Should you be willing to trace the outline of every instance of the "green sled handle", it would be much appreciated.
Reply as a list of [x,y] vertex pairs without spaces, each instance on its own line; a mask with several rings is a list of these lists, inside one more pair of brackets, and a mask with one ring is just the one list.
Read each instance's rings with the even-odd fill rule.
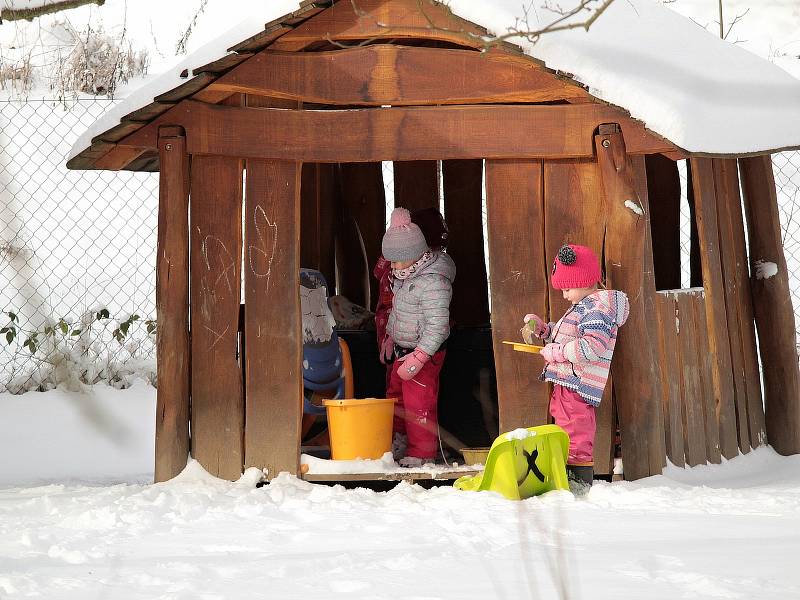
[[[569,490],[566,470],[569,442],[568,434],[558,425],[544,425],[502,434],[496,438],[491,447],[482,473],[457,479],[453,484],[455,488],[466,491],[495,491],[512,500],[521,500],[553,490]],[[520,433],[527,431],[527,435]]]

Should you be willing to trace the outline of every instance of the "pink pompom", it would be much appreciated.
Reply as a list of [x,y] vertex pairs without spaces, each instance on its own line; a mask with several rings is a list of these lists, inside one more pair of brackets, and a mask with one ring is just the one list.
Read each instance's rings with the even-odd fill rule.
[[399,207],[394,209],[391,215],[390,220],[390,227],[408,227],[411,223],[411,216],[409,210]]

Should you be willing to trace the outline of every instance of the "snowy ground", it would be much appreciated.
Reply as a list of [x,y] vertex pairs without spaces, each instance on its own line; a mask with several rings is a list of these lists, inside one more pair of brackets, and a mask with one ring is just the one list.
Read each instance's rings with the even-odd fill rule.
[[[800,457],[780,457],[766,447],[718,466],[685,470],[669,467],[665,475],[636,482],[598,483],[584,499],[560,491],[522,502],[507,501],[492,493],[459,492],[447,486],[428,489],[404,483],[387,492],[309,484],[285,475],[263,488],[254,487],[261,473],[251,469],[236,484],[214,479],[193,462],[177,480],[157,485],[141,483],[151,476],[154,390],[142,384],[124,391],[96,387],[92,400],[59,390],[15,397],[1,396],[0,449],[5,459],[0,473],[0,598],[84,599],[88,598],[143,599],[296,598],[402,599],[637,598],[735,598],[784,599],[800,597],[800,577],[792,567],[800,551]],[[35,487],[12,487],[14,479],[44,478],[52,483]],[[128,431],[125,445],[110,443],[106,434],[115,428]],[[29,468],[27,473],[14,468],[17,461]],[[124,481],[115,485],[99,485],[97,481]],[[19,403],[8,413],[9,400]]]

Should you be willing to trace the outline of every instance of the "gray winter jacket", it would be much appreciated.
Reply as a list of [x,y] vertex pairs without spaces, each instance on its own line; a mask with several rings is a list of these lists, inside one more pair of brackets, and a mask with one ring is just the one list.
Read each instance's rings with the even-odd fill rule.
[[456,267],[451,257],[445,253],[435,252],[435,259],[421,270],[404,280],[394,279],[393,285],[394,299],[387,326],[387,332],[399,346],[410,349],[418,347],[429,355],[433,355],[449,336],[449,306],[452,295],[452,285],[456,272]]

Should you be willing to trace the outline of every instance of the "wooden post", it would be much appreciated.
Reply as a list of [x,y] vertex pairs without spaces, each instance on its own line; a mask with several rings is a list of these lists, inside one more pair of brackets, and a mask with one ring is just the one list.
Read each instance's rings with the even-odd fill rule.
[[603,185],[607,219],[605,250],[606,279],[609,287],[626,292],[630,303],[630,317],[620,331],[612,367],[621,431],[625,479],[635,479],[661,473],[665,460],[664,430],[661,409],[660,368],[657,361],[658,334],[654,314],[645,314],[645,295],[654,306],[655,287],[651,272],[645,277],[646,265],[645,257],[648,222],[647,202],[636,191],[634,170],[626,153],[625,144],[621,133],[608,133],[595,136],[595,143]]
[[788,275],[782,245],[781,230],[771,156],[770,155],[739,159],[747,218],[753,303],[763,370],[766,431],[769,442],[776,451],[784,455],[800,453],[800,379],[796,341],[795,319],[789,289]]
[[485,325],[489,321],[488,290],[483,238],[482,211],[483,171],[483,161],[479,159],[442,161],[442,169],[445,210],[445,217],[449,230],[448,252],[452,257],[459,272],[465,275],[455,279],[453,297],[450,309],[451,316],[458,325],[463,326]]
[[394,161],[394,202],[396,207],[403,207],[412,212],[420,209],[432,207],[439,208],[439,168],[438,161],[431,161],[414,160],[410,161]]
[[210,474],[235,481],[242,474],[244,416],[242,392],[242,379],[238,353],[238,320],[240,306],[241,260],[242,161],[234,158],[193,156],[191,168],[191,250],[192,454]]
[[719,430],[720,449],[723,456],[728,459],[737,456],[739,451],[736,424],[733,373],[725,298],[726,293],[721,264],[715,183],[711,159],[691,158],[692,180],[702,261],[703,285],[705,292],[709,350],[713,357],[712,366],[713,387],[716,404],[716,414]]
[[246,377],[245,466],[265,467],[270,480],[282,471],[299,474],[300,425],[302,417],[302,351],[299,285],[300,192],[301,164],[297,162],[248,160],[245,223],[245,294],[247,310],[245,315]]
[[186,151],[186,142],[182,129],[163,127],[159,133],[160,174],[156,282],[158,384],[155,444],[155,482],[165,481],[177,475],[185,467],[189,453],[189,368],[190,360],[189,337],[189,223],[189,157]]
[[547,314],[547,273],[544,254],[543,232],[542,162],[534,160],[503,161],[487,160],[486,167],[487,212],[492,305],[491,319],[494,359],[496,370],[500,432],[507,431],[520,427],[539,425],[548,423],[548,386],[537,379],[544,365],[540,357],[516,352],[507,345],[502,344],[502,340],[521,340],[519,330],[522,325],[522,317],[530,311],[542,315]]

